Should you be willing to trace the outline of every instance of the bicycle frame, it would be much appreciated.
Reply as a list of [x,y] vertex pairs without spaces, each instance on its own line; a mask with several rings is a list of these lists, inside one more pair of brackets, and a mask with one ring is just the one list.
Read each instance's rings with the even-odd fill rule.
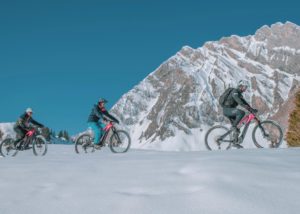
[[[260,121],[255,114],[251,113],[243,117],[241,121],[239,123],[237,127],[240,128],[244,126],[245,126],[243,130],[241,136],[240,134],[239,139],[240,143],[242,143],[245,137],[249,127],[252,121],[254,120],[259,124],[260,124]],[[227,132],[218,139],[218,141],[227,142],[233,143],[235,141],[233,140],[223,140],[226,136],[230,134],[233,130],[230,130]],[[259,125],[261,129],[262,129],[264,134],[265,134],[264,129]]]
[[25,135],[25,136],[19,143],[21,146],[22,144],[22,149],[25,148],[32,143],[33,139],[36,137],[36,133],[37,133],[35,129],[33,129],[33,131],[32,135],[28,136],[30,135]]
[[108,135],[110,130],[112,129],[114,132],[114,128],[115,129],[112,121],[111,121],[102,129],[104,130],[104,134],[100,140],[100,143],[106,142],[105,141]]
[[240,128],[245,125],[244,129],[243,129],[242,133],[239,138],[240,143],[242,143],[245,137],[249,127],[252,121],[254,120],[259,123],[259,121],[257,117],[252,113],[251,113],[247,115],[239,122],[238,127],[239,128]]
[[97,143],[94,143],[95,137],[94,139],[92,133],[90,132],[81,134],[76,140],[75,143],[75,152],[78,154],[84,152],[86,153],[93,152],[96,150],[100,150],[103,147],[108,146],[113,153],[122,153],[127,152],[130,146],[131,142],[130,136],[129,135],[126,131],[122,130],[118,130],[115,126],[115,121],[105,120],[109,122],[107,122],[104,128],[101,128],[101,131],[103,131],[103,134],[100,139]]

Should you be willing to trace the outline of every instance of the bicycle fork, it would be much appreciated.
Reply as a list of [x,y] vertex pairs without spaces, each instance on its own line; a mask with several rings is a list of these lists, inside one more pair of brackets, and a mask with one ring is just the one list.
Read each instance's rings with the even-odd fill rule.
[[262,125],[259,123],[258,125],[263,134],[263,137],[266,138],[266,139],[271,141],[271,146],[270,144],[271,149],[273,147],[275,147],[276,141],[274,141],[270,135],[271,134],[266,133],[266,132]]

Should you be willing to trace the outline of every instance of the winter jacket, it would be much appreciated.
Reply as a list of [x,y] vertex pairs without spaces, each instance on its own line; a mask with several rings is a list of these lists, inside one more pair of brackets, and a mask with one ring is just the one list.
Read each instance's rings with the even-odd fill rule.
[[113,121],[117,123],[119,123],[119,122],[116,118],[109,114],[107,110],[104,107],[100,109],[98,105],[94,105],[94,106],[88,119],[88,122],[97,122],[101,119],[102,121],[105,117],[108,118]]
[[241,91],[237,89],[233,89],[229,95],[228,96],[224,104],[225,107],[226,105],[226,108],[235,108],[239,105],[248,110],[250,110],[252,109],[248,103],[244,99]]
[[17,121],[15,125],[16,128],[19,128],[24,131],[29,131],[31,129],[30,126],[32,124],[40,127],[44,127],[44,125],[40,123],[35,120],[30,116],[26,113],[25,113],[21,115]]

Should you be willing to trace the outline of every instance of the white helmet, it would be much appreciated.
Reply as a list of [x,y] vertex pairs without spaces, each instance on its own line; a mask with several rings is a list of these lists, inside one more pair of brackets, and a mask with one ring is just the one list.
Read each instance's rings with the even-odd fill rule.
[[240,80],[238,83],[238,87],[244,86],[244,87],[248,88],[250,85],[248,81],[246,80]]
[[26,113],[33,113],[33,110],[31,108],[27,108],[26,111]]

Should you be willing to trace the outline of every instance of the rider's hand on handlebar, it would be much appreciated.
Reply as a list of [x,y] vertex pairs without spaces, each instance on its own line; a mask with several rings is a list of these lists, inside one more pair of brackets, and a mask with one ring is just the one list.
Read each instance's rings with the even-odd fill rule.
[[26,135],[27,136],[32,136],[34,132],[34,130],[31,130],[27,132]]
[[255,114],[259,111],[257,109],[251,108],[250,111],[251,113]]

